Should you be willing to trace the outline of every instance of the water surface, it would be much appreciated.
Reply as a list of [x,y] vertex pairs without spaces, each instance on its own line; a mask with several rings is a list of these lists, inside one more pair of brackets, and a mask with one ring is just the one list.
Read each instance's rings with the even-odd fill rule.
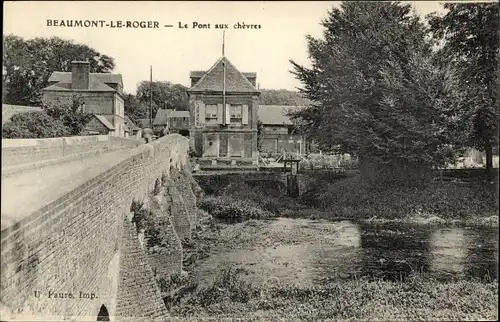
[[[307,285],[324,283],[341,279],[349,279],[363,277],[374,279],[403,280],[413,272],[443,280],[477,278],[487,282],[498,277],[498,229],[423,226],[395,224],[360,224],[347,221],[333,223],[323,221],[319,222],[300,219],[280,219],[269,222],[261,231],[252,231],[257,241],[265,236],[266,240],[278,235],[282,236],[278,245],[259,247],[250,247],[213,254],[201,262],[200,273],[209,278],[214,276],[215,266],[224,263],[236,264],[247,272],[248,278],[255,281],[278,280],[289,283]],[[299,239],[301,233],[312,237]]]

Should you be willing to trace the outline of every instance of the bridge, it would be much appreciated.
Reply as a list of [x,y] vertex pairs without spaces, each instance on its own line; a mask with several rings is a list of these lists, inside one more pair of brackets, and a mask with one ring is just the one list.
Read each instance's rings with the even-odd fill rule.
[[[192,229],[196,226],[196,189],[187,160],[188,139],[174,133],[147,144],[135,139],[101,136],[42,139],[2,140],[1,271],[0,308],[3,320],[15,319],[34,320],[114,320],[149,321],[169,317],[156,280],[182,271],[182,240],[190,238]],[[220,173],[196,173],[196,180],[210,179],[228,183],[238,181],[276,181],[286,184],[287,174],[278,172]],[[152,212],[154,223],[161,231],[162,246],[150,245],[147,233],[134,218],[142,210]],[[308,181],[305,177],[298,180],[303,184]]]
[[[107,320],[151,320],[165,318],[168,314],[155,279],[182,270],[181,239],[190,238],[192,228],[195,224],[195,197],[188,180],[190,176],[187,161],[188,139],[176,134],[166,136],[148,144],[133,139],[101,136],[45,139],[2,140],[1,271],[1,291],[0,296],[2,319],[19,318],[26,320]],[[132,220],[132,201],[138,201],[156,213],[158,222],[164,226],[172,249],[158,258],[148,255],[148,249],[144,242],[144,232],[138,230]],[[160,191],[156,191],[158,182],[163,182]],[[170,263],[167,270],[161,265],[166,262]],[[153,199],[158,201],[155,208]]]
[[[197,172],[192,175],[201,187],[209,194],[217,194],[231,188],[232,185],[239,182],[254,183],[260,183],[265,184],[271,182],[277,183],[290,194],[293,194],[294,188],[299,195],[306,191],[312,182],[316,182],[318,178],[334,180],[356,175],[357,171],[335,171],[331,169],[326,169],[308,170],[303,169],[294,175],[295,180],[291,181],[291,171],[284,172],[282,168],[275,168],[273,169],[251,170],[229,171],[203,171]],[[290,186],[296,185],[295,188]]]

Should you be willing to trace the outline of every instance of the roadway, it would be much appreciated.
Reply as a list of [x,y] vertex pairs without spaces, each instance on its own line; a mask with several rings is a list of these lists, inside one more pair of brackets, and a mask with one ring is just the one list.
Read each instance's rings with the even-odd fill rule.
[[24,171],[16,174],[12,174],[1,179],[1,231],[43,207],[54,201],[95,177],[113,165],[126,159],[130,154],[130,149],[125,149],[87,157],[77,160],[70,161],[60,164],[46,166],[42,168]]

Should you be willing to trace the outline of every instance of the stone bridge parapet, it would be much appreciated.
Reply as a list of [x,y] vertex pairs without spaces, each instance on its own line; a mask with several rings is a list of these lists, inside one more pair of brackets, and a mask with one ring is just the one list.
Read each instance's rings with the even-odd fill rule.
[[[142,249],[137,230],[131,220],[131,205],[133,200],[144,200],[150,197],[158,179],[170,175],[170,169],[184,170],[187,165],[188,139],[175,134],[163,137],[151,143],[100,156],[99,163],[92,168],[91,160],[82,161],[86,167],[73,160],[74,167],[63,164],[32,170],[25,175],[27,182],[18,183],[15,187],[30,186],[25,192],[28,199],[18,198],[19,202],[32,203],[31,196],[45,195],[47,203],[29,207],[2,206],[2,218],[6,210],[12,211],[12,221],[4,225],[2,220],[1,241],[1,287],[0,300],[3,309],[8,309],[11,315],[29,320],[50,320],[56,319],[96,320],[98,312],[107,311],[112,320],[127,318],[135,320],[140,317],[148,319],[164,318],[167,313],[146,254]],[[175,218],[176,222],[191,223],[192,195],[187,207],[177,193],[175,197],[180,209],[177,215],[189,218]],[[65,167],[74,172],[64,176],[59,172]],[[189,235],[188,226],[184,231],[184,235]],[[18,177],[7,179],[15,183]],[[15,193],[24,194],[22,188]],[[55,180],[60,176],[64,182]],[[10,318],[2,314],[2,319]],[[71,186],[70,191],[64,186]]]

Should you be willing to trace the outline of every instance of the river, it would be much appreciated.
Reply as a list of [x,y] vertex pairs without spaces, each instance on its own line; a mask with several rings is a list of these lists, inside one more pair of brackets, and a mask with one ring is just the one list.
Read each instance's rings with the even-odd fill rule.
[[486,282],[498,278],[498,229],[423,225],[358,223],[347,221],[335,222],[279,218],[272,220],[256,220],[235,224],[225,224],[216,234],[219,241],[206,258],[199,261],[197,270],[203,280],[210,281],[215,275],[217,266],[223,264],[232,264],[242,269],[246,278],[254,282],[277,281],[298,285],[314,285],[342,279],[354,279],[363,277],[370,279],[403,280],[412,274],[416,273],[442,280],[459,279],[479,279]]

